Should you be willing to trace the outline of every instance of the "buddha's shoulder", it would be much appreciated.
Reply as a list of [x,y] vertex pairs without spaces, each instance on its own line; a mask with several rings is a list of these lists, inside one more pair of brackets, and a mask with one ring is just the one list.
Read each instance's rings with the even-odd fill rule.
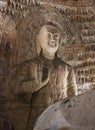
[[70,66],[68,63],[63,60],[59,58],[56,58],[55,61],[55,63],[62,66],[67,66],[65,67],[71,68],[71,64]]

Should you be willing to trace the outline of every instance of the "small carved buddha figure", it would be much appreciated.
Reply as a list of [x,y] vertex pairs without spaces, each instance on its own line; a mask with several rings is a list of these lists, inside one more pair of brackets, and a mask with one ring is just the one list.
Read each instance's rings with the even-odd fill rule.
[[[43,25],[40,29],[36,37],[36,44],[38,56],[30,60],[26,61],[18,66],[15,71],[16,73],[13,74],[11,82],[14,78],[16,74],[15,82],[13,82],[11,86],[13,87],[12,92],[13,90],[13,100],[15,101],[14,105],[12,104],[11,106],[13,110],[10,110],[9,114],[10,118],[15,130],[32,130],[35,123],[35,122],[40,114],[50,105],[58,101],[67,97],[71,97],[75,95],[77,95],[77,89],[75,75],[72,67],[57,57],[57,52],[59,48],[61,36],[60,29],[60,27],[55,24],[51,21]],[[15,108],[19,107],[20,109],[22,105],[22,109],[16,110]],[[22,125],[18,125],[20,121],[21,119]],[[19,84],[15,86],[16,81]],[[15,113],[15,116],[14,117],[14,113]],[[14,108],[15,110],[15,112],[14,112]]]

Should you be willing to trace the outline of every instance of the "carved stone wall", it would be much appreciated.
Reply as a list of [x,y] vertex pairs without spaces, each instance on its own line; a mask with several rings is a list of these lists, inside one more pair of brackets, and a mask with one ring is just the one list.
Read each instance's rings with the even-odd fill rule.
[[[10,67],[10,57],[9,59],[10,55],[10,44],[7,39],[6,41],[7,38],[9,37],[5,36],[6,34],[1,31],[0,47],[0,123],[3,125],[0,125],[0,129],[4,129],[2,127],[4,126],[3,123],[6,122],[7,118],[6,120],[7,117],[5,116],[7,115],[5,109],[6,100],[7,100],[4,96],[3,94],[8,82],[8,78]],[[4,37],[8,37],[6,38]]]
[[[66,54],[64,55],[63,53],[63,60],[65,55],[66,56],[65,59],[66,61],[74,66],[75,66],[76,70],[77,79],[77,83],[79,87],[79,93],[85,92],[86,89],[91,89],[95,87],[94,77],[95,77],[94,73],[94,69],[95,63],[94,58],[95,52],[94,54],[95,46],[95,27],[95,15],[94,17],[95,8],[90,5],[89,6],[85,5],[82,7],[68,7],[63,10],[63,13],[65,13],[70,21],[71,25],[73,23],[75,26],[75,31],[73,32],[75,40],[74,41],[72,44],[73,45],[66,45],[63,52]],[[81,90],[82,88],[82,92]]]
[[9,79],[9,74],[11,71],[12,66],[15,64],[16,64],[16,60],[17,48],[16,50],[17,46],[17,41],[16,32],[14,28],[15,24],[14,23],[10,17],[10,16],[5,15],[4,13],[0,12],[0,130],[8,129],[9,130],[8,120],[7,117],[7,113],[5,109],[7,99],[5,98],[4,94],[4,90],[6,89]]
[[[95,1],[93,0],[46,0],[20,0],[14,1],[16,0],[11,0],[5,1],[7,0],[1,0],[0,3],[0,101],[4,101],[2,102],[0,104],[1,113],[3,108],[4,111],[4,105],[6,100],[3,97],[3,93],[4,89],[7,85],[8,77],[12,67],[13,66],[17,64],[17,55],[18,47],[20,44],[20,42],[18,42],[18,31],[16,27],[19,25],[21,19],[22,20],[31,10],[31,5],[42,4],[46,3],[56,7],[57,8],[58,8],[63,15],[63,17],[65,16],[69,25],[69,28],[72,30],[71,35],[73,35],[73,39],[72,41],[68,41],[67,45],[64,40],[59,51],[59,57],[75,67],[79,94],[80,94],[86,91],[95,87]],[[0,117],[2,121],[6,117],[0,114]],[[25,51],[25,48],[22,49],[25,53],[30,53],[32,52]],[[1,124],[3,124],[2,122],[1,120]]]

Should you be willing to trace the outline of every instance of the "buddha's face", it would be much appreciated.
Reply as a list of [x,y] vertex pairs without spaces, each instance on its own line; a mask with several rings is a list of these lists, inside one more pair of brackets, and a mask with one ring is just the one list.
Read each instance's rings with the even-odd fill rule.
[[40,46],[42,49],[43,53],[47,53],[52,55],[53,54],[54,55],[58,49],[59,47],[60,36],[59,31],[57,27],[53,25],[44,25],[40,30],[38,34],[39,40],[40,43],[37,43],[41,45]]

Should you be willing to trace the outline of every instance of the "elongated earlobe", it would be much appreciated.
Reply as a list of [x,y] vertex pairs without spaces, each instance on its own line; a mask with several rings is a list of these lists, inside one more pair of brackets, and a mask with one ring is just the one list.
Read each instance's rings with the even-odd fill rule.
[[39,35],[37,35],[36,40],[36,44],[37,54],[39,57],[41,50],[41,48]]

